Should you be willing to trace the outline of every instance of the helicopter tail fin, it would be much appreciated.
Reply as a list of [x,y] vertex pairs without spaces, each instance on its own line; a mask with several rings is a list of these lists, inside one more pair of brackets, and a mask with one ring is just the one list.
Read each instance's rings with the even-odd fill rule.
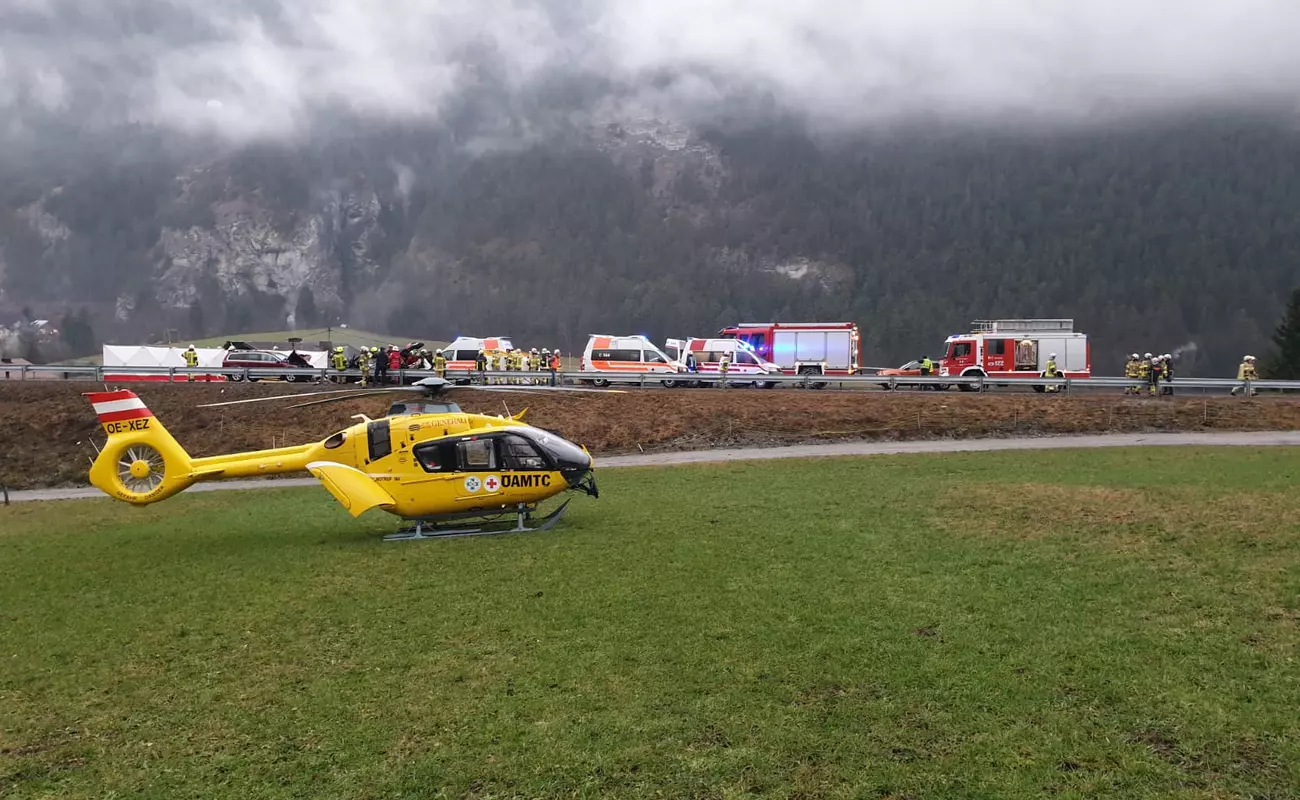
[[138,505],[153,503],[174,495],[193,484],[197,478],[192,471],[192,459],[135,393],[129,390],[85,393],[108,437],[107,443],[92,464],[89,475],[90,483],[114,498]]

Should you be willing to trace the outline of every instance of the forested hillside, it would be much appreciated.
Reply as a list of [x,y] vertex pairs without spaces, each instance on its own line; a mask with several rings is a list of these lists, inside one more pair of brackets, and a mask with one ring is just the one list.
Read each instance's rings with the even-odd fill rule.
[[1098,371],[1114,372],[1127,351],[1179,351],[1188,373],[1227,374],[1244,351],[1264,351],[1290,292],[1300,281],[1300,135],[1287,120],[1199,118],[1069,134],[902,130],[849,139],[815,139],[794,128],[698,130],[667,137],[656,124],[570,131],[523,148],[472,150],[447,131],[356,131],[296,147],[222,152],[149,146],[142,131],[126,153],[103,149],[45,163],[8,160],[0,212],[0,308],[15,316],[24,305],[55,319],[67,307],[88,306],[100,335],[144,336],[170,326],[196,336],[248,328],[345,322],[445,339],[459,333],[506,332],[526,343],[576,349],[590,332],[644,332],[654,337],[700,335],[741,319],[854,319],[864,327],[866,362],[878,366],[938,352],[942,338],[981,316],[1068,316],[1093,336]]

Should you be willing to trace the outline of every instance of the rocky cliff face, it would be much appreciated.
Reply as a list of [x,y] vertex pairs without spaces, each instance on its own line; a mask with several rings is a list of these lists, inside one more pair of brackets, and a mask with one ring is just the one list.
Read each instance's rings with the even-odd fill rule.
[[[374,242],[384,234],[379,222],[382,201],[372,187],[363,185],[349,189],[333,189],[318,192],[311,206],[303,209],[279,209],[258,194],[227,189],[209,207],[212,223],[181,228],[162,227],[154,253],[155,298],[168,307],[188,307],[202,301],[202,293],[214,287],[229,301],[238,302],[252,295],[282,297],[286,324],[292,328],[296,322],[296,304],[304,287],[311,291],[316,307],[341,316],[351,300],[347,290],[348,283],[374,280],[383,269],[374,256]],[[180,179],[183,193],[196,191],[195,183],[205,180],[208,170],[202,170]]]

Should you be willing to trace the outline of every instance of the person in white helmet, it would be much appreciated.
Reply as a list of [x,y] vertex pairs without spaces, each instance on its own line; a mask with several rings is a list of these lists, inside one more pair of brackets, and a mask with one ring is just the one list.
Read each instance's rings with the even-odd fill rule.
[[[1141,379],[1141,357],[1137,352],[1130,354],[1128,361],[1125,366],[1125,377],[1135,381]],[[1124,392],[1127,395],[1139,394],[1139,388],[1136,384],[1126,385]]]
[[1164,384],[1161,388],[1161,395],[1173,396],[1173,389],[1172,384],[1174,367],[1172,355],[1167,353],[1162,356],[1162,376]]
[[[186,365],[188,369],[196,369],[198,365],[199,359],[194,345],[190,344],[183,354]],[[192,372],[187,374],[187,382],[192,382],[196,379]]]
[[[1044,369],[1044,377],[1053,378],[1060,377],[1056,361],[1057,353],[1050,353]],[[1045,387],[1045,391],[1051,393],[1058,392],[1060,387],[1056,385],[1050,385]]]
[[1251,355],[1246,355],[1239,366],[1238,375],[1238,380],[1244,382],[1239,386],[1234,387],[1231,391],[1231,395],[1236,396],[1239,390],[1243,390],[1247,392],[1247,396],[1255,396],[1256,390],[1249,386],[1249,382],[1258,379],[1255,363],[1255,357]]

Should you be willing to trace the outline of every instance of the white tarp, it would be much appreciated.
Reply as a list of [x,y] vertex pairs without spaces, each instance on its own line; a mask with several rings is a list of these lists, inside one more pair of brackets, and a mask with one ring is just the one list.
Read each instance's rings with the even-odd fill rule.
[[[184,368],[186,364],[183,356],[184,348],[172,347],[128,346],[104,344],[103,349],[103,367],[173,367]],[[220,367],[226,354],[225,350],[218,348],[196,348],[200,367]]]

